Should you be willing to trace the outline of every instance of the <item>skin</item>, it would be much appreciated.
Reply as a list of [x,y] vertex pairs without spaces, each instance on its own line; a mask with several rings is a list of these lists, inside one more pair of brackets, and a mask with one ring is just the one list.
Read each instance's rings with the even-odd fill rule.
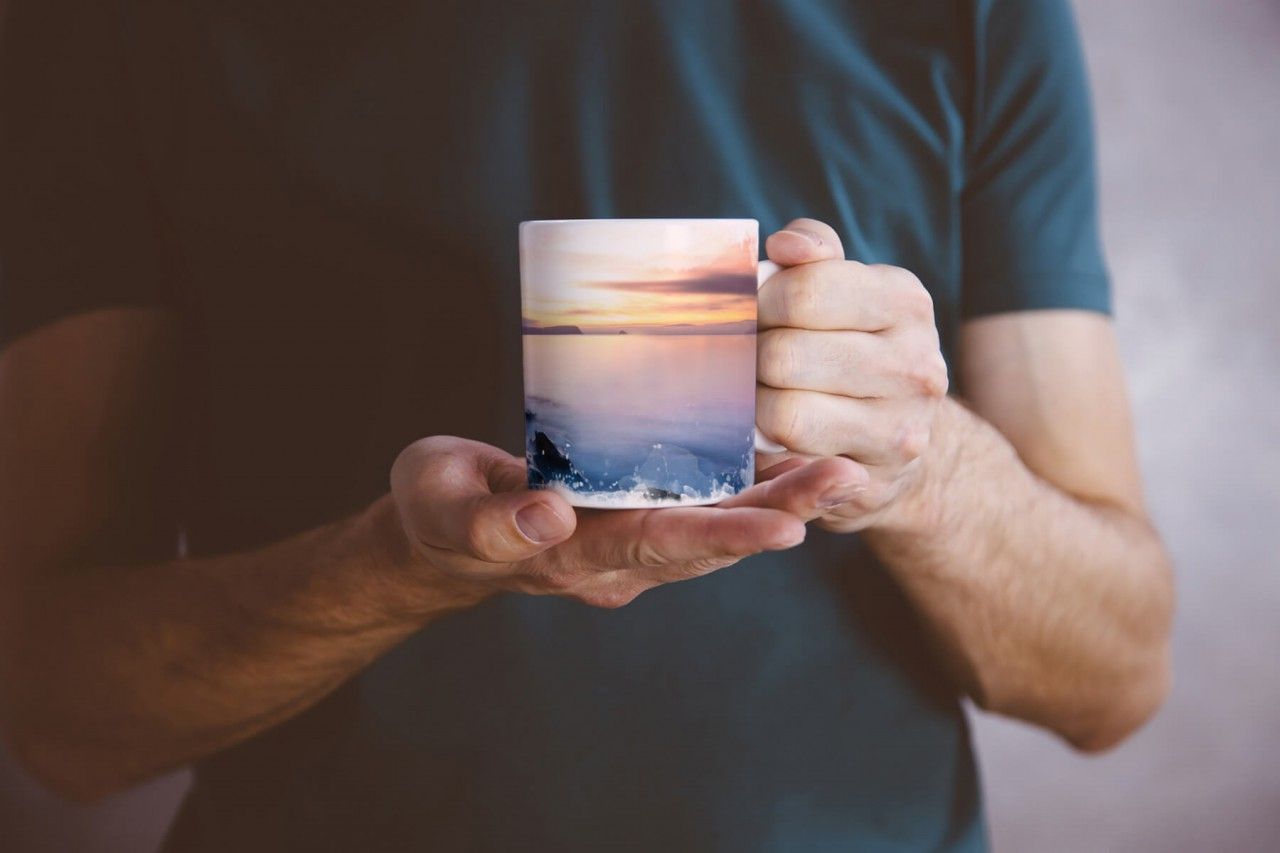
[[1039,311],[989,317],[964,324],[960,340],[960,373],[968,404],[945,396],[947,384],[929,294],[907,270],[846,261],[838,234],[821,222],[799,219],[767,241],[769,257],[787,268],[767,281],[760,294],[758,425],[793,455],[842,455],[861,463],[863,487],[853,499],[825,514],[818,524],[838,532],[861,531],[922,615],[959,686],[981,707],[1044,726],[1083,751],[1099,751],[1118,743],[1152,715],[1170,690],[1169,643],[1174,596],[1170,563],[1144,509],[1121,367],[1111,323],[1102,315],[1073,311]]
[[93,799],[236,743],[307,708],[397,643],[440,616],[504,592],[567,596],[597,607],[618,608],[653,586],[704,575],[754,553],[791,547],[803,541],[806,522],[849,497],[859,469],[851,460],[835,458],[799,468],[790,463],[725,506],[654,511],[574,511],[561,496],[524,489],[524,462],[488,445],[448,436],[428,437],[409,446],[393,464],[390,493],[358,515],[253,551],[202,559],[175,559],[170,498],[164,487],[162,453],[169,442],[178,378],[165,368],[178,360],[175,319],[155,310],[109,310],[65,319],[15,341],[0,357],[0,718],[14,754],[45,784],[73,799]]
[[560,595],[597,607],[622,607],[647,589],[723,569],[745,556],[801,543],[808,520],[838,531],[861,530],[919,608],[960,686],[983,706],[1047,726],[1084,750],[1114,744],[1151,714],[1166,688],[1170,587],[1167,561],[1142,512],[1119,370],[1109,325],[1102,318],[1059,312],[990,318],[964,328],[961,371],[971,408],[949,399],[927,294],[905,271],[847,263],[831,229],[802,219],[768,240],[769,257],[786,268],[761,290],[760,426],[792,451],[761,461],[761,483],[717,507],[640,511],[574,511],[556,494],[523,489],[524,462],[473,440],[436,435],[408,446],[392,466],[390,494],[352,517],[253,551],[196,559],[175,558],[162,452],[171,438],[178,333],[175,318],[154,309],[112,309],[66,319],[25,335],[0,354],[0,723],[18,759],[50,786],[72,798],[91,799],[236,743],[305,709],[403,639],[443,615],[502,593]]

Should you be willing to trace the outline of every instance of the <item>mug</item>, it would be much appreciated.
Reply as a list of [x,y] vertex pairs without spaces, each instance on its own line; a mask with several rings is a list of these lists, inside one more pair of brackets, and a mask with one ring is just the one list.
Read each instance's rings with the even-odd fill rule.
[[763,264],[758,262],[758,223],[752,219],[602,219],[527,221],[519,226],[526,445],[529,488],[555,490],[578,507],[639,508],[714,504],[747,488],[754,481],[757,291]]

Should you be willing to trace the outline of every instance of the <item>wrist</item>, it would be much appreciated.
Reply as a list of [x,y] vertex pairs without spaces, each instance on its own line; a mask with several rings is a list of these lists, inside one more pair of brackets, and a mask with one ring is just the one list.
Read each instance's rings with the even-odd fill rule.
[[949,486],[956,482],[961,473],[960,466],[961,449],[966,445],[966,437],[974,431],[973,416],[963,405],[948,396],[940,402],[932,428],[928,447],[918,459],[901,492],[884,510],[870,530],[920,537],[946,530]]
[[389,612],[423,621],[453,611],[477,605],[497,592],[490,584],[449,575],[431,562],[409,539],[401,523],[397,509],[390,495],[385,495],[370,506],[361,517],[371,537],[371,555],[376,579]]

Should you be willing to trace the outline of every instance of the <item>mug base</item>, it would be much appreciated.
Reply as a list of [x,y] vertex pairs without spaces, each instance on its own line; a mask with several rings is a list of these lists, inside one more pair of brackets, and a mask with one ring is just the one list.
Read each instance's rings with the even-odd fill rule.
[[694,497],[670,494],[650,496],[634,491],[602,492],[578,492],[556,483],[543,487],[560,495],[573,506],[582,508],[603,509],[646,509],[707,506],[718,504],[734,495],[728,494]]

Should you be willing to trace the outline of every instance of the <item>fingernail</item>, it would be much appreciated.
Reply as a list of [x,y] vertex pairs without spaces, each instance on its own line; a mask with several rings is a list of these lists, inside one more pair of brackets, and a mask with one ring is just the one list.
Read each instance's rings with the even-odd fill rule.
[[865,487],[862,483],[846,483],[835,486],[823,493],[819,500],[819,506],[823,508],[832,508],[851,501],[864,491]]
[[804,238],[815,246],[823,246],[823,241],[821,236],[814,232],[799,228],[788,228],[779,233],[790,233]]
[[539,502],[527,506],[518,511],[516,517],[517,526],[526,537],[534,542],[543,542],[557,538],[563,529],[563,523],[557,514],[543,503]]

